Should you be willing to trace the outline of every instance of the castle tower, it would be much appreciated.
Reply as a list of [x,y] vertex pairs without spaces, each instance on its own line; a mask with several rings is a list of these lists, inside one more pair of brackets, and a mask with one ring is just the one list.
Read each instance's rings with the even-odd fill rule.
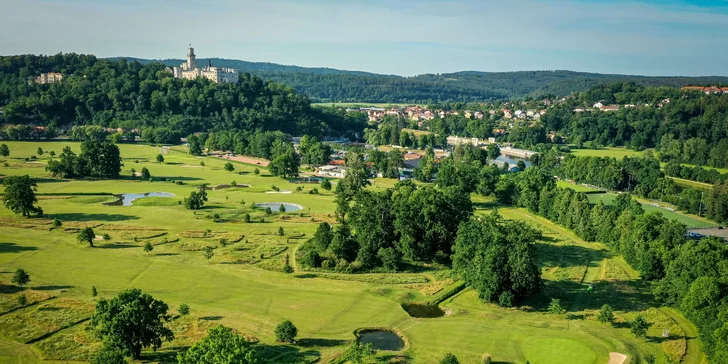
[[188,48],[187,61],[187,69],[190,70],[194,70],[196,67],[196,57],[194,53],[194,48],[190,47]]

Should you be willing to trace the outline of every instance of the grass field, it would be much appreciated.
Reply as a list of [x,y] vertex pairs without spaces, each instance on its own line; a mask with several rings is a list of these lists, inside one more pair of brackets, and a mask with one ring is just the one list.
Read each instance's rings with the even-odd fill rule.
[[557,187],[566,188],[570,188],[577,192],[594,192],[599,191],[599,190],[592,187],[580,184],[573,183],[563,180],[558,180],[556,183]]
[[[168,303],[174,314],[182,302],[191,307],[190,317],[175,318],[170,324],[177,338],[157,352],[144,352],[146,361],[173,362],[176,351],[197,341],[211,325],[225,324],[259,340],[258,350],[274,362],[328,362],[342,353],[354,338],[353,331],[363,327],[386,327],[396,329],[408,339],[409,348],[401,352],[379,352],[377,362],[434,363],[450,351],[464,363],[477,363],[485,352],[501,363],[549,363],[604,364],[613,350],[628,355],[634,364],[645,353],[654,353],[660,363],[683,348],[686,364],[698,364],[702,360],[693,325],[674,310],[669,314],[686,335],[666,341],[657,340],[651,331],[649,341],[633,337],[623,322],[654,306],[651,295],[634,270],[599,243],[587,243],[561,227],[519,208],[498,208],[504,218],[522,221],[543,231],[545,239],[536,246],[544,280],[544,293],[529,299],[520,309],[504,309],[483,302],[468,288],[440,304],[451,314],[435,319],[411,318],[401,307],[401,302],[426,301],[453,283],[447,268],[426,266],[410,272],[351,275],[327,273],[281,273],[287,255],[295,258],[296,247],[312,235],[319,221],[333,221],[333,194],[320,189],[321,195],[307,194],[314,185],[289,183],[269,175],[264,168],[259,176],[252,173],[256,166],[235,163],[234,173],[222,170],[225,161],[212,157],[198,158],[179,152],[169,152],[162,164],[153,161],[160,149],[142,145],[121,145],[124,177],[147,166],[153,177],[171,179],[185,183],[137,181],[129,177],[113,181],[79,181],[51,179],[43,169],[46,157],[26,162],[38,147],[58,153],[67,144],[78,150],[78,143],[8,142],[12,154],[0,172],[5,175],[29,174],[38,179],[38,192],[40,204],[48,218],[59,218],[64,226],[52,230],[48,219],[14,217],[7,209],[0,210],[0,282],[7,284],[16,268],[28,270],[32,280],[25,292],[31,305],[20,309],[13,304],[19,292],[13,286],[0,286],[0,363],[34,363],[43,360],[84,361],[100,347],[99,341],[82,329],[94,303],[89,290],[95,285],[101,297],[110,297],[123,289],[137,287]],[[210,202],[196,214],[177,204],[200,184],[229,184],[233,181],[251,186],[208,191]],[[131,206],[105,206],[110,196],[75,196],[79,193],[123,193],[170,192],[175,197],[139,199]],[[291,319],[299,329],[298,345],[275,344],[273,329],[283,319]],[[250,206],[263,202],[287,202],[303,205],[301,212],[268,215]],[[99,235],[110,234],[111,241],[98,241],[96,249],[76,243],[75,232],[88,225]],[[614,306],[619,320],[613,327],[597,323],[595,313],[604,302]],[[549,301],[556,296],[570,311],[558,316],[545,313]],[[481,215],[498,206],[487,198],[473,196]],[[390,188],[396,181],[377,179],[371,189]],[[214,246],[214,257],[207,261],[200,250]],[[591,282],[597,288],[594,294],[587,294],[584,287]],[[146,241],[155,247],[149,254],[141,250]],[[241,222],[245,212],[254,216],[251,223]],[[269,193],[274,185],[290,194]],[[654,314],[654,323],[666,322],[664,316]],[[278,236],[278,227],[285,228],[285,236]],[[208,218],[217,212],[219,223]]]
[[611,157],[621,159],[626,156],[627,157],[633,157],[641,155],[644,152],[640,152],[622,147],[604,147],[606,148],[594,149],[572,149],[571,153],[577,156],[586,156],[607,157]]
[[[653,203],[649,203],[646,201],[641,201],[643,208],[646,212],[654,211],[658,211],[663,214],[664,217],[677,220],[685,224],[689,228],[703,228],[716,227],[717,224],[706,219],[694,215],[686,214],[676,210],[672,211],[665,207],[657,206]],[[591,203],[595,203],[600,200],[606,204],[610,204],[615,199],[617,195],[612,193],[605,193],[601,194],[592,194],[588,195],[589,200]]]

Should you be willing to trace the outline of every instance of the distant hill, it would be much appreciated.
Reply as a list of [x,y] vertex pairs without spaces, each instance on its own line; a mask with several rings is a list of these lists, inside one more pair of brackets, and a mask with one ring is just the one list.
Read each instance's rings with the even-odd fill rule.
[[[552,71],[486,72],[469,71],[441,74],[427,74],[409,77],[325,68],[313,68],[236,60],[213,58],[209,59],[198,59],[198,65],[210,62],[215,66],[234,68],[262,78],[285,84],[308,96],[313,102],[419,103],[464,102],[476,102],[551,95],[562,96],[583,91],[595,86],[610,83],[631,81],[644,86],[662,86],[679,87],[690,85],[728,84],[728,77],[719,76],[699,77],[655,77],[578,72],[558,70]],[[185,60],[179,59],[149,60],[128,57],[141,63],[160,62],[169,66],[177,66]]]

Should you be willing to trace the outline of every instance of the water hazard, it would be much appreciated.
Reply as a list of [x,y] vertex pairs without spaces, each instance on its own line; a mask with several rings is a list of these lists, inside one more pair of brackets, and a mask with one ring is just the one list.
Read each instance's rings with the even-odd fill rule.
[[405,348],[405,342],[394,332],[382,330],[372,330],[374,331],[359,332],[359,341],[364,344],[372,343],[372,348],[376,350],[393,351],[399,351]]
[[150,192],[146,193],[132,193],[115,195],[119,200],[111,202],[104,204],[110,206],[131,206],[133,201],[139,199],[150,197],[174,197],[175,195],[171,193],[161,192]]

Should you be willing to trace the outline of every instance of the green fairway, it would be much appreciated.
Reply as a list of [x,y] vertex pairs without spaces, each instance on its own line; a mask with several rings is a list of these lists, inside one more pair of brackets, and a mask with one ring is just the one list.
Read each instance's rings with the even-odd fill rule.
[[570,188],[577,192],[592,192],[599,191],[599,189],[598,189],[580,184],[573,183],[563,180],[558,180],[556,183],[557,187],[566,188]]
[[[654,211],[659,211],[665,218],[678,220],[689,228],[701,228],[716,227],[717,224],[706,219],[701,218],[697,216],[688,214],[675,210],[671,210],[666,207],[657,206],[657,203],[648,203],[644,201],[641,201],[643,209],[647,212]],[[604,193],[600,194],[591,194],[587,195],[591,203],[595,203],[600,200],[607,204],[612,203],[617,195],[612,193]]]
[[621,159],[626,156],[627,157],[633,157],[641,155],[643,152],[633,150],[622,147],[604,147],[606,148],[592,149],[572,149],[571,153],[577,156],[584,156],[607,157],[611,157]]
[[[143,352],[144,360],[173,363],[176,352],[198,341],[207,328],[221,323],[258,340],[257,350],[274,363],[329,361],[341,355],[354,339],[354,330],[365,327],[393,328],[405,336],[410,347],[400,352],[378,352],[378,362],[435,363],[450,351],[463,363],[477,363],[487,353],[500,363],[607,363],[611,351],[635,358],[651,352],[663,364],[665,348],[684,335],[660,341],[653,332],[648,340],[634,338],[626,325],[603,325],[596,320],[596,312],[605,302],[613,306],[620,324],[655,305],[649,288],[625,262],[600,243],[586,243],[569,231],[521,208],[498,208],[503,218],[521,221],[543,231],[544,239],[535,246],[545,286],[541,294],[528,299],[520,308],[504,308],[482,302],[475,291],[467,288],[440,304],[448,314],[437,319],[411,318],[402,308],[401,303],[427,301],[458,283],[445,266],[413,263],[407,272],[352,274],[302,271],[295,263],[295,253],[301,243],[310,238],[321,221],[334,222],[334,195],[315,184],[295,184],[272,176],[262,167],[237,163],[232,173],[222,169],[226,161],[215,157],[193,157],[174,147],[160,164],[154,160],[161,148],[144,145],[120,144],[124,165],[120,181],[66,180],[51,178],[43,168],[51,150],[58,154],[66,144],[79,151],[78,142],[7,142],[12,153],[0,171],[1,175],[30,175],[38,180],[39,203],[46,218],[21,218],[4,208],[0,210],[0,340],[0,363],[35,363],[41,360],[82,361],[101,348],[99,341],[83,329],[95,303],[90,290],[95,285],[101,297],[110,297],[127,288],[139,288],[168,304],[174,317],[180,304],[190,305],[190,317],[175,317],[170,324],[177,339],[164,345],[159,353]],[[689,336],[685,364],[700,364],[699,340],[689,322],[676,311],[670,313]],[[202,184],[218,188],[208,190],[209,202],[199,211],[186,210],[179,202]],[[18,290],[8,285],[16,268],[26,269],[32,280],[25,292],[30,306],[20,307],[17,303]],[[299,331],[296,345],[275,343],[274,327],[286,318],[295,323]],[[116,198],[108,194],[167,192],[175,196],[136,199],[131,206],[104,206]],[[284,202],[303,205],[302,211],[268,214],[252,205],[265,202]],[[108,234],[111,240],[95,240],[95,248],[77,243],[76,234],[82,227],[92,227],[97,236]],[[547,314],[549,299],[559,297],[568,311],[566,315]],[[474,197],[478,214],[490,213],[496,205],[490,198]],[[155,182],[132,178],[131,168],[138,172],[147,167]],[[370,189],[379,190],[393,186],[396,180],[376,179]],[[201,251],[206,247],[214,247],[214,255],[207,260]],[[292,274],[282,273],[286,260],[297,270]],[[41,158],[31,159],[39,145],[47,152]],[[57,217],[64,225],[54,229],[49,221]],[[589,282],[597,288],[592,294],[585,293]],[[142,249],[147,241],[154,247],[150,253]],[[245,214],[251,215],[251,223],[243,222]],[[320,194],[307,193],[316,186]]]

